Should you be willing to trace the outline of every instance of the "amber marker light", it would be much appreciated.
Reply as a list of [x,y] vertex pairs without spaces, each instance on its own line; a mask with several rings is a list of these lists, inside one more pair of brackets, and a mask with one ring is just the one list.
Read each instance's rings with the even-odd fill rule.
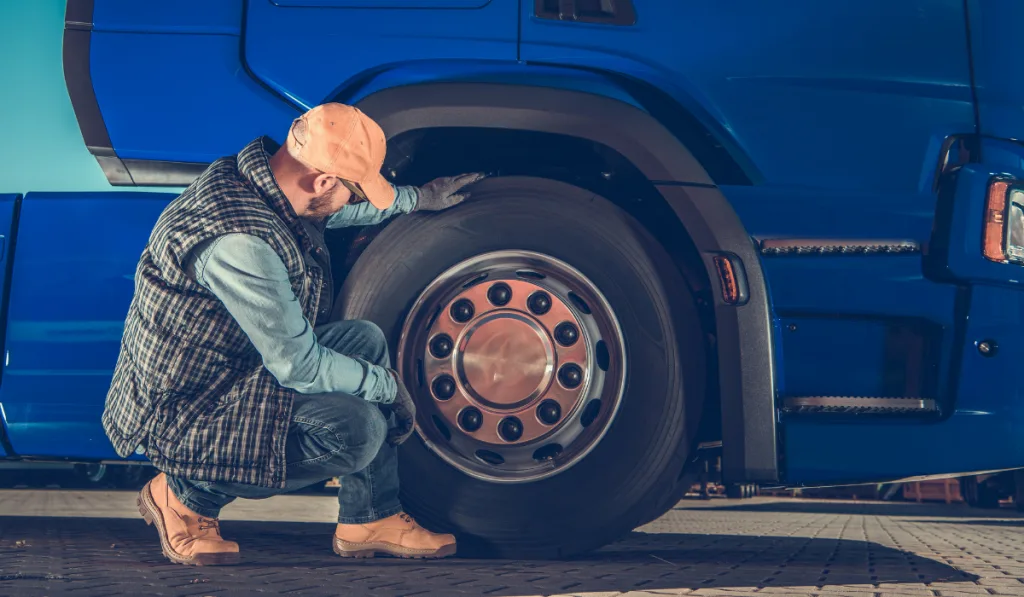
[[983,239],[983,253],[986,258],[995,262],[1004,263],[1008,262],[1005,246],[1007,201],[1009,182],[1002,180],[995,180],[989,186],[985,212]]
[[730,260],[722,256],[717,256],[713,258],[717,269],[721,284],[722,298],[725,303],[733,305],[739,303],[741,299],[741,291],[736,272]]

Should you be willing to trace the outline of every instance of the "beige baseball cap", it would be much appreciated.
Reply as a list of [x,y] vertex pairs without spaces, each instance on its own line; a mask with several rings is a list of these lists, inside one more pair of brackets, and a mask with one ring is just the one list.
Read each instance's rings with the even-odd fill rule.
[[291,155],[308,167],[339,178],[355,194],[382,210],[391,206],[395,200],[393,188],[380,172],[386,153],[386,137],[379,125],[356,107],[338,103],[325,103],[311,109],[293,121],[287,140],[287,145]]

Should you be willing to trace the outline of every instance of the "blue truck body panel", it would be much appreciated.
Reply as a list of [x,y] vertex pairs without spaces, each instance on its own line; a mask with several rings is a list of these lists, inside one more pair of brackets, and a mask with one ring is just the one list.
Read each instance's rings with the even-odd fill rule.
[[[234,152],[241,146],[269,130],[280,130],[299,114],[291,105],[267,93],[239,65],[238,36],[197,33],[170,33],[152,34],[98,31],[92,35],[91,60],[93,65],[104,65],[93,70],[92,82],[98,97],[119,97],[117,105],[101,108],[106,126],[122,157],[193,162],[208,162]],[[152,69],[153,56],[160,56],[166,68]],[[163,140],[156,144],[150,142],[154,133]],[[175,114],[175,118],[153,116]],[[197,137],[209,140],[196,143]]]
[[975,83],[981,133],[996,138],[1024,140],[1024,80],[1019,76],[1022,51],[1011,30],[1024,21],[1024,4],[1013,0],[968,0]]
[[[1024,437],[1020,431],[1024,422],[1019,371],[1000,357],[1021,354],[1024,329],[1024,295],[1010,287],[976,286],[971,290],[966,329],[960,346],[963,357],[958,379],[954,379],[955,402],[950,416],[937,422],[887,421],[867,426],[845,422],[824,423],[806,420],[786,422],[786,459],[793,459],[795,464],[787,468],[787,480],[794,484],[853,481],[863,479],[901,478],[905,476],[1020,468]],[[979,341],[998,338],[999,353],[994,357],[983,356],[975,347]]]
[[[1024,18],[1023,6],[1014,0],[868,0],[848,3],[784,0],[702,4],[669,0],[635,0],[636,23],[613,25],[540,18],[533,0],[249,0],[154,2],[93,0],[89,53],[91,84],[111,149],[120,159],[206,164],[264,133],[279,139],[302,110],[327,100],[355,103],[382,91],[431,83],[497,83],[583,92],[641,110],[670,129],[681,113],[697,122],[704,140],[739,166],[736,174],[654,180],[655,184],[714,187],[727,199],[753,244],[768,239],[896,239],[922,248],[906,254],[761,256],[772,321],[781,480],[793,484],[849,482],[1024,466],[1024,403],[1014,365],[1024,356],[1024,269],[986,260],[980,252],[987,183],[995,173],[1024,179],[1024,81],[1014,76],[1019,51],[1004,25]],[[0,401],[10,444],[21,455],[90,458],[114,457],[98,423],[139,252],[169,194],[44,194],[29,193],[23,200],[9,297]],[[942,415],[931,419],[789,415],[780,408],[788,396],[932,396]],[[973,148],[964,163],[944,168],[952,135],[969,139]],[[999,342],[997,356],[982,356],[976,344],[987,339]],[[0,231],[9,227],[5,209],[15,201],[0,195]],[[949,206],[949,231],[936,226],[943,203]]]
[[[418,8],[335,8],[295,7],[273,2],[250,2],[245,23],[244,58],[254,76],[306,109],[318,104],[363,77],[392,65],[410,62],[469,58],[513,62],[517,59],[518,0],[492,0],[474,11],[440,7],[457,3],[443,1],[420,3]],[[311,57],[305,60],[294,60],[298,55]],[[321,59],[338,55],[338,60]],[[289,52],[281,52],[282,45],[289,48]]]
[[[874,0],[851,3],[825,3],[812,0],[766,2],[751,0],[736,3],[638,2],[636,26],[613,28],[534,18],[531,3],[523,2],[521,56],[524,61],[563,64],[630,75],[672,95],[680,104],[731,137],[729,141],[751,159],[769,185],[793,185],[831,189],[861,189],[916,192],[929,148],[947,134],[974,130],[962,3],[958,0],[899,2]],[[863,43],[867,31],[871,31],[871,43]]]
[[241,14],[244,0],[219,0],[213,3],[206,0],[185,0],[170,2],[141,3],[131,0],[106,0],[95,3],[93,21],[107,31],[154,33],[175,33],[240,35],[242,30]]
[[116,458],[116,454],[98,422],[120,347],[124,318],[133,294],[135,268],[152,226],[172,195],[160,193],[28,193],[22,201],[9,297],[0,401],[7,418],[7,434],[18,455],[43,457]]

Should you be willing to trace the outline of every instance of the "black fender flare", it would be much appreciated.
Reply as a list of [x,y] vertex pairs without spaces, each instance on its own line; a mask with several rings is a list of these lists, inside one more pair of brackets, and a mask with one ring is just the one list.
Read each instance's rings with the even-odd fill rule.
[[493,83],[424,83],[378,90],[355,104],[382,127],[388,139],[419,128],[460,127],[514,129],[559,134],[586,139],[613,148],[630,161],[651,181],[677,216],[697,247],[712,282],[719,279],[716,257],[729,258],[746,289],[742,304],[727,304],[718,283],[714,287],[723,444],[723,475],[727,480],[771,483],[779,481],[778,470],[772,330],[767,291],[756,245],[726,198],[696,158],[674,135],[647,113],[627,103],[594,94],[553,88]]

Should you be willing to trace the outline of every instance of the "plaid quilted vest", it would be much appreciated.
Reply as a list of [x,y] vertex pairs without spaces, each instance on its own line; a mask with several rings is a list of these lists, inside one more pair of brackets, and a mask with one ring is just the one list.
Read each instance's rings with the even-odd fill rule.
[[121,457],[142,450],[158,470],[193,480],[241,483],[280,488],[285,482],[285,444],[295,392],[280,386],[262,363],[260,355],[219,299],[188,276],[184,268],[189,253],[201,242],[227,233],[246,233],[263,239],[282,258],[293,289],[308,320],[314,323],[330,303],[330,265],[319,258],[324,255],[322,229],[299,220],[275,181],[269,166],[265,137],[251,142],[238,155],[219,159],[163,211],[152,232],[136,270],[134,297],[129,307],[119,355],[102,420],[106,432]]

